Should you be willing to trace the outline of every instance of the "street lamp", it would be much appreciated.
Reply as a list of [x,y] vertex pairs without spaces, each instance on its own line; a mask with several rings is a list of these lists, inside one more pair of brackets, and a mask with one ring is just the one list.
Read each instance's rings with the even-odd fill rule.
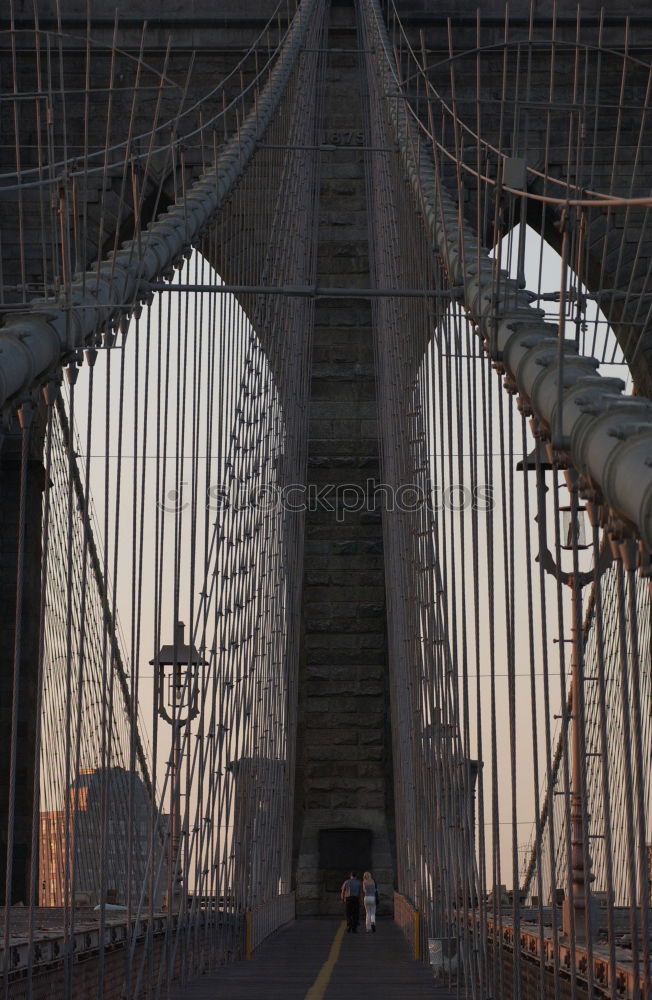
[[[579,518],[584,509],[579,505],[577,472],[573,468],[563,471],[571,500],[570,505],[560,509],[564,516],[560,548],[574,551],[573,569],[568,573],[556,562],[546,544],[545,484],[542,472],[553,467],[547,460],[542,460],[542,442],[537,438],[535,452],[520,467],[525,471],[537,469],[537,498],[540,550],[537,558],[544,570],[571,590],[571,677],[570,700],[571,767],[570,812],[571,838],[571,876],[572,892],[565,895],[562,911],[562,933],[569,938],[573,925],[577,942],[589,939],[593,923],[589,905],[589,886],[594,878],[591,872],[591,859],[586,849],[587,833],[584,822],[585,806],[581,779],[582,751],[582,736],[580,714],[580,687],[583,682],[584,664],[581,606],[581,593],[585,586],[598,580],[612,561],[609,547],[603,547],[598,565],[592,571],[580,572],[576,561],[578,550],[588,547],[584,544],[583,520]],[[585,857],[589,859],[585,869]]]
[[[184,623],[176,622],[173,645],[163,645],[158,654],[149,662],[156,667],[158,707],[158,715],[172,727],[172,742],[170,762],[170,844],[168,889],[166,893],[166,907],[169,912],[178,912],[181,901],[181,888],[183,877],[179,862],[181,827],[180,786],[180,772],[182,760],[181,743],[181,730],[199,714],[198,698],[199,694],[199,667],[206,664],[194,647],[184,644]],[[171,667],[172,671],[167,677],[167,702],[171,711],[166,708],[166,667]]]

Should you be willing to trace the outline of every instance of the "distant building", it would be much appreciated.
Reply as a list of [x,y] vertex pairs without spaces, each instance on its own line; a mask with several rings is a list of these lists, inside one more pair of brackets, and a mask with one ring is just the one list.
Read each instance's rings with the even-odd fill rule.
[[284,760],[252,755],[235,761],[228,767],[235,779],[233,838],[232,847],[234,864],[231,888],[235,899],[243,906],[252,908],[288,889],[284,884],[284,844],[280,836],[283,815],[288,806],[287,766]]
[[[425,846],[430,858],[431,891],[443,893],[446,898],[468,900],[468,885],[475,868],[475,790],[480,763],[464,756],[456,726],[442,721],[439,710],[434,709],[432,722],[423,728],[422,737],[420,769],[433,794],[432,808],[425,815],[427,833]],[[448,870],[448,885],[444,889],[439,871],[438,858],[447,856],[445,843],[453,834],[458,848],[453,853],[456,871]]]
[[[151,799],[144,784],[138,775],[121,767],[84,770],[69,788],[69,812],[70,836],[66,838],[66,810],[42,813],[40,825],[40,904],[46,906],[63,906],[66,898],[66,852],[69,851],[68,881],[72,883],[73,901],[96,905],[104,894],[108,902],[123,904],[127,902],[130,882],[133,907],[138,905],[143,886],[148,884],[148,861],[150,849]],[[156,878],[164,836],[156,834],[154,851],[156,860],[153,869]],[[155,906],[160,904],[163,887],[155,887]],[[161,884],[165,879],[165,865],[162,872]],[[131,817],[130,821],[130,789],[132,794]],[[167,835],[167,817],[163,833]],[[104,892],[101,886],[104,871]]]
[[53,811],[51,812],[41,812],[40,817],[39,867],[40,880],[39,906],[62,906],[64,902],[65,868],[65,852],[66,848],[65,827],[65,811]]

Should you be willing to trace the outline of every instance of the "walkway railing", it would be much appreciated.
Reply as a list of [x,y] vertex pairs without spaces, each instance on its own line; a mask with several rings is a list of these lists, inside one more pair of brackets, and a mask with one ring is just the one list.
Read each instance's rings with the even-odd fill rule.
[[245,958],[250,959],[253,953],[263,941],[278,929],[294,920],[295,916],[295,892],[279,896],[255,909],[245,913]]
[[[645,996],[643,978],[639,974],[638,990],[630,951],[619,948],[615,968],[612,974],[607,944],[593,943],[591,950],[585,945],[576,944],[573,949],[568,941],[554,936],[550,926],[544,928],[542,937],[538,929],[527,926],[526,918],[522,917],[523,921],[518,932],[521,957],[532,963],[534,971],[527,971],[521,966],[523,997],[538,996],[541,981],[551,987],[560,971],[565,976],[570,976],[573,969],[578,990],[589,990],[589,967],[592,966],[592,987],[594,996],[615,996],[628,1000],[638,996]],[[503,914],[499,922],[487,917],[486,926],[489,948],[498,947],[504,976],[511,970],[512,961],[510,957],[515,951],[515,932],[512,918]],[[468,914],[469,927],[474,925],[480,931],[480,923],[477,914]]]
[[412,950],[414,959],[420,959],[422,955],[421,930],[421,915],[408,898],[395,891],[394,896],[394,920],[399,926],[408,943]]

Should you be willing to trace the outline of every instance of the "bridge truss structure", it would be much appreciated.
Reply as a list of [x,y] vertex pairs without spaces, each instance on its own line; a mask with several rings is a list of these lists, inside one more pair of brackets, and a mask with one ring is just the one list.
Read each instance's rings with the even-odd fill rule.
[[[2,410],[2,669],[7,675],[0,804],[3,891],[2,988],[8,998],[154,997],[242,955],[293,915],[297,895],[295,771],[301,740],[304,561],[313,342],[316,306],[333,301],[370,301],[383,498],[382,518],[397,909],[419,917],[420,954],[442,955],[436,973],[459,997],[646,997],[651,996],[652,684],[650,581],[652,574],[652,241],[649,182],[651,61],[630,24],[607,17],[478,19],[429,27],[392,0],[356,0],[354,57],[365,128],[352,141],[364,166],[369,255],[367,284],[332,285],[320,278],[319,243],[323,121],[330,6],[325,0],[280,3],[256,38],[208,85],[205,66],[168,46],[121,47],[118,18],[110,45],[96,42],[90,18],[74,35],[61,23],[12,20],[1,36],[3,141],[0,153],[0,406]],[[354,487],[337,495],[333,517],[378,509]]]

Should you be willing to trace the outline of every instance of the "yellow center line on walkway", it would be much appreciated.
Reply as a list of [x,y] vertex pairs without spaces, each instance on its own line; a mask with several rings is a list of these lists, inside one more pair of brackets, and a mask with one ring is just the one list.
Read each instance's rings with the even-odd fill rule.
[[323,1000],[335,966],[338,959],[341,948],[346,926],[345,921],[342,921],[337,930],[330,949],[328,957],[326,961],[321,968],[315,980],[306,994],[304,1000]]

